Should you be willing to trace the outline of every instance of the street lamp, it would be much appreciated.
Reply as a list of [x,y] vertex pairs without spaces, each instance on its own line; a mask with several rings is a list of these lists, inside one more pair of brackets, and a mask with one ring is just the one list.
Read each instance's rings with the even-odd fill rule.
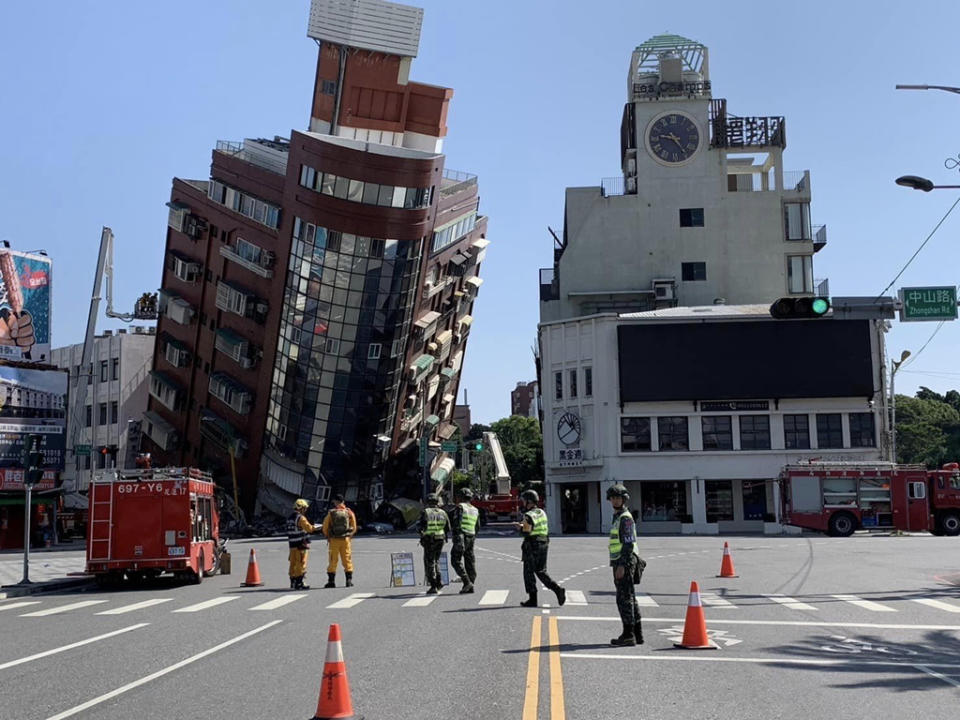
[[897,84],[894,89],[905,90],[941,90],[958,94],[960,94],[960,88],[951,86],[929,85],[901,84]]
[[936,185],[929,179],[913,175],[906,175],[899,177],[895,180],[896,184],[918,190],[928,192],[934,189],[960,189],[960,185]]
[[896,418],[895,375],[899,368],[911,355],[910,350],[903,350],[899,361],[891,360],[890,388],[891,402],[891,461],[896,463],[896,436],[895,432]]

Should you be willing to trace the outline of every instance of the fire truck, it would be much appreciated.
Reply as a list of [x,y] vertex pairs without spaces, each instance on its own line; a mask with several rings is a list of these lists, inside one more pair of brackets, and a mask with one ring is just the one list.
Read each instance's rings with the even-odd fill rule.
[[919,466],[879,462],[875,463],[811,463],[786,466],[780,476],[783,523],[843,537],[849,536],[859,529],[873,530],[928,531],[936,535],[960,535],[960,465],[951,462],[939,470],[931,471]]
[[219,572],[225,544],[219,539],[219,520],[215,500],[215,484],[209,474],[192,468],[144,468],[133,470],[101,470],[96,472],[89,488],[88,507],[87,572],[94,575],[99,586],[109,586],[125,580],[134,583],[168,573],[195,584]]

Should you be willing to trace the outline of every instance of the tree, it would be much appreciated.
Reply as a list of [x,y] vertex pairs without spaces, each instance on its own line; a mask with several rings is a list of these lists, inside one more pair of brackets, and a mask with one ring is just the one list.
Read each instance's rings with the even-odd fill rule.
[[920,387],[915,398],[898,395],[896,412],[897,462],[926,465],[930,469],[960,458],[960,410],[953,403],[960,403],[960,394],[950,390],[944,397],[924,387]]
[[542,482],[544,478],[544,470],[542,437],[538,421],[534,418],[516,415],[493,422],[491,428],[497,435],[513,485],[525,486],[533,482]]
[[471,426],[464,440],[471,441],[481,440],[484,432],[487,432],[491,430],[491,426],[475,423],[471,425]]

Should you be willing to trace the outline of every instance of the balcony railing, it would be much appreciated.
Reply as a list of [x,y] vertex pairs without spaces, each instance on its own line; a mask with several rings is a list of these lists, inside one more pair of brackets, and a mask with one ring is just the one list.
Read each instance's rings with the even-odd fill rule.
[[273,278],[273,268],[275,261],[275,256],[273,252],[262,250],[260,251],[258,260],[252,260],[245,257],[239,253],[235,247],[226,245],[221,245],[219,249],[220,255],[233,262],[238,264],[263,278]]
[[229,451],[232,446],[235,457],[242,458],[246,452],[247,444],[245,440],[239,436],[235,428],[229,423],[208,410],[203,410],[200,416],[199,430],[201,435],[225,451]]
[[449,195],[458,192],[468,186],[477,183],[477,177],[475,174],[449,169],[444,169],[442,176],[440,191],[441,195]]
[[217,141],[216,151],[233,156],[274,173],[285,175],[289,150],[289,144],[278,138],[273,141],[263,140],[245,140],[241,142],[225,141]]
[[814,252],[817,252],[823,248],[827,243],[827,233],[825,225],[816,225],[812,227],[813,232]]
[[816,295],[822,297],[830,297],[829,284],[829,279],[816,279],[814,280]]
[[[636,194],[635,190],[631,190],[627,188],[623,176],[617,177],[609,177],[601,179],[601,193],[602,197],[620,196],[630,194]],[[633,184],[635,188],[635,181]]]

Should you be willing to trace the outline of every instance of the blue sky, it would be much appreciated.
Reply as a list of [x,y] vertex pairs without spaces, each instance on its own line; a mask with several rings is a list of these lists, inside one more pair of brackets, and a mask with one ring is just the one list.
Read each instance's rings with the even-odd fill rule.
[[[829,278],[833,295],[874,295],[886,286],[954,201],[956,191],[917,192],[893,185],[897,175],[919,174],[942,184],[960,184],[960,174],[943,163],[960,152],[960,95],[893,90],[896,83],[960,84],[956,29],[960,23],[960,3],[920,1],[887,5],[868,2],[743,3],[728,7],[714,2],[524,2],[433,0],[417,3],[426,9],[419,57],[414,61],[412,79],[453,87],[446,166],[480,175],[482,212],[489,215],[489,251],[464,373],[474,419],[489,422],[509,413],[509,391],[517,381],[534,378],[532,355],[538,317],[537,269],[552,264],[547,224],[560,231],[565,187],[591,185],[618,173],[619,127],[631,51],[650,36],[671,31],[708,45],[714,96],[727,98],[730,112],[739,115],[784,115],[787,119],[786,170],[811,170],[814,223],[828,225],[828,246],[815,257],[815,276]],[[305,35],[309,0],[167,1],[153,4],[124,0],[3,2],[0,17],[0,235],[19,250],[46,249],[54,259],[54,346],[82,340],[101,225],[110,225],[116,234],[115,295],[121,310],[160,282],[171,177],[206,178],[215,141],[288,134],[307,125],[317,49]],[[960,321],[947,323],[922,354],[897,374],[898,391],[960,388]],[[896,286],[957,284],[960,214],[952,213]],[[895,323],[888,338],[890,356],[919,349],[937,325]]]

